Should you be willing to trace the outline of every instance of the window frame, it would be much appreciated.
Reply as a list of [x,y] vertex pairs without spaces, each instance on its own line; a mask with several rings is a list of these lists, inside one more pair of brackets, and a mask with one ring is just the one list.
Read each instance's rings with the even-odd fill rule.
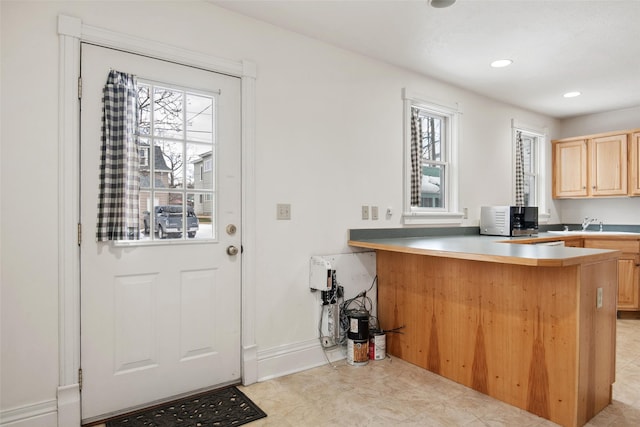
[[[444,225],[460,225],[464,217],[463,213],[459,212],[459,179],[458,156],[460,118],[462,114],[461,109],[458,103],[452,105],[432,100],[425,96],[412,92],[405,88],[402,93],[404,112],[404,162],[403,175],[404,179],[403,194],[403,223],[409,225],[427,225],[431,224]],[[428,113],[444,119],[444,138],[441,149],[444,155],[440,162],[435,161],[430,163],[441,163],[445,165],[443,207],[415,207],[411,205],[411,107],[416,107]]]
[[512,193],[514,205],[516,198],[516,190],[515,186],[516,176],[516,150],[517,132],[522,132],[523,135],[531,138],[535,138],[535,156],[536,158],[534,174],[536,178],[536,192],[535,196],[538,209],[539,222],[547,222],[550,217],[547,206],[547,198],[548,194],[546,178],[545,172],[548,166],[547,153],[548,129],[544,127],[535,126],[523,123],[513,118],[511,126],[512,130]]
[[[161,88],[181,92],[183,97],[183,108],[180,116],[183,126],[179,136],[164,137],[156,134],[155,129],[154,112],[150,113],[150,121],[148,133],[137,133],[140,141],[147,140],[147,166],[150,178],[149,187],[140,187],[140,192],[146,192],[151,203],[150,209],[140,206],[141,217],[144,211],[149,211],[150,218],[153,217],[158,199],[155,194],[181,194],[183,232],[181,238],[174,238],[160,239],[156,237],[152,226],[148,235],[137,240],[120,240],[112,242],[116,246],[135,246],[174,245],[214,243],[219,240],[217,201],[218,187],[218,179],[214,179],[215,183],[213,189],[197,189],[193,184],[198,180],[198,172],[194,167],[192,187],[188,185],[188,158],[187,151],[189,145],[209,146],[210,150],[216,151],[218,143],[218,115],[217,111],[219,91],[211,90],[206,90],[178,85],[170,82],[161,82],[137,76],[138,84],[148,86],[151,99],[150,111],[154,109],[154,88]],[[158,187],[155,183],[155,175],[159,172],[156,168],[155,161],[156,141],[163,141],[181,146],[182,163],[180,177],[182,184],[176,187]],[[187,121],[187,98],[190,94],[213,99],[212,136],[211,142],[194,140],[189,137],[188,133],[189,121]],[[205,202],[213,202],[211,217],[212,231],[212,236],[193,238],[188,237],[184,224],[188,224],[188,215],[190,194],[193,202],[199,199],[200,194],[205,196]],[[212,172],[217,174],[218,166],[216,156],[211,163]],[[198,217],[200,224],[203,218]],[[195,205],[190,207],[195,210]]]

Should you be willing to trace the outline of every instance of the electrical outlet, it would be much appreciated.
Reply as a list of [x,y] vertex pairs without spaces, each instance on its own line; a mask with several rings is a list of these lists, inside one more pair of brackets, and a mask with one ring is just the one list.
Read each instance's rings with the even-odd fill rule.
[[289,204],[277,204],[277,220],[290,220],[291,218],[291,205]]
[[377,220],[379,219],[378,210],[378,206],[371,206],[371,219],[373,220]]
[[369,218],[369,206],[365,205],[363,205],[361,211],[362,220],[368,220]]

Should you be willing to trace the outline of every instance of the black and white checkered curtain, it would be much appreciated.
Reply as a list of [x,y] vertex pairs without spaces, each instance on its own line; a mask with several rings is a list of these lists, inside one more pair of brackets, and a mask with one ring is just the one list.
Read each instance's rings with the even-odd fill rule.
[[417,108],[412,108],[411,111],[411,190],[411,206],[420,206],[420,200],[422,181],[421,152],[422,154],[422,129],[421,120],[419,116],[419,112]]
[[138,114],[137,89],[136,79],[133,75],[111,70],[103,90],[102,140],[97,224],[96,237],[97,241],[123,240],[139,240],[139,189],[140,185],[137,118]]
[[522,135],[521,131],[517,131],[516,136],[516,140],[515,179],[516,198],[515,202],[516,206],[525,206],[524,193],[524,157],[523,148]]

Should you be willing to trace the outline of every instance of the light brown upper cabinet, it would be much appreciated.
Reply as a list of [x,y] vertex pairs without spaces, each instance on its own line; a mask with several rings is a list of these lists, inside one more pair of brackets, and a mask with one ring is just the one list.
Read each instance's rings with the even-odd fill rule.
[[552,182],[553,198],[568,198],[607,197],[640,195],[640,177],[638,172],[640,163],[640,128],[635,130],[621,131],[556,140],[552,141],[553,147],[553,177]]
[[585,197],[588,195],[587,186],[587,140],[581,139],[576,140],[564,141],[559,142],[553,141],[553,198],[568,197]]
[[627,152],[628,134],[621,134],[593,138],[589,140],[589,178],[590,191],[592,196],[623,196],[627,195],[627,182],[628,178],[627,171]]

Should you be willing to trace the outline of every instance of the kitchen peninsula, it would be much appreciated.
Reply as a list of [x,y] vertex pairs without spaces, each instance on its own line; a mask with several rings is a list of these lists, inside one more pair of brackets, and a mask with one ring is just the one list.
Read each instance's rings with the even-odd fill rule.
[[525,244],[511,238],[473,235],[459,236],[405,236],[376,230],[372,237],[360,230],[351,230],[349,246],[371,249],[377,252],[378,298],[378,319],[383,329],[402,327],[402,334],[387,334],[387,353],[566,427],[582,426],[611,402],[611,388],[615,378],[615,354],[617,263],[620,251]]

